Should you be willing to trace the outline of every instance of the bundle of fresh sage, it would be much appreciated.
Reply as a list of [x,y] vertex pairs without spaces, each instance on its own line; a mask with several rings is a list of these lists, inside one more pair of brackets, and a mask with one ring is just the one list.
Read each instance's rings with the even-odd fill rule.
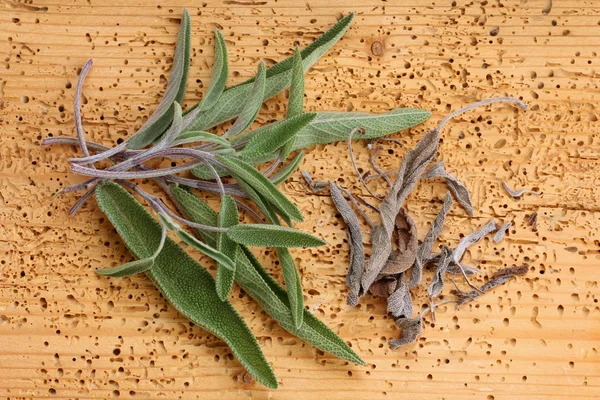
[[[255,77],[243,83],[226,88],[228,73],[227,50],[221,32],[215,31],[215,59],[210,84],[200,103],[183,112],[180,105],[185,93],[191,46],[189,13],[184,11],[177,41],[171,74],[162,100],[144,124],[127,140],[112,148],[84,140],[80,100],[85,78],[92,65],[91,59],[83,67],[76,86],[74,106],[76,138],[52,137],[45,139],[44,145],[65,144],[79,146],[84,157],[70,159],[72,172],[91,177],[82,183],[67,187],[61,193],[88,190],[72,207],[71,214],[75,214],[94,193],[99,207],[108,217],[136,260],[119,266],[102,269],[98,273],[112,277],[124,277],[144,272],[178,311],[191,320],[224,340],[247,370],[261,383],[271,388],[279,386],[277,380],[250,330],[228,301],[234,281],[251,296],[286,330],[318,348],[357,364],[365,363],[343,340],[304,308],[300,277],[288,248],[323,245],[322,239],[291,228],[292,221],[303,221],[301,211],[275,187],[287,179],[302,161],[303,153],[299,152],[286,164],[280,167],[292,152],[317,144],[348,139],[351,128],[360,126],[364,133],[361,138],[376,138],[411,127],[427,119],[431,113],[420,109],[402,108],[382,114],[327,112],[308,113],[303,111],[304,74],[347,30],[353,18],[353,13],[339,20],[332,28],[303,50],[269,68],[260,62]],[[257,116],[263,102],[288,87],[290,91],[286,119],[247,132]],[[269,275],[250,250],[249,246],[276,247],[283,273],[286,291]],[[216,280],[167,235],[174,231],[179,239],[217,262]],[[151,179],[161,187],[180,212],[172,211],[164,201],[131,182],[137,179]],[[221,208],[218,214],[192,192],[192,188],[221,195]],[[151,168],[145,163],[154,159],[188,160],[168,168]],[[205,130],[235,118],[234,122],[221,137]],[[142,197],[158,215],[158,223],[125,187]],[[255,219],[257,224],[239,224],[239,207]],[[271,164],[262,173],[254,166],[271,160]],[[96,163],[101,161],[113,163],[105,169],[98,169]],[[192,228],[201,240],[189,233],[182,225]],[[222,177],[233,177],[237,183],[223,182]],[[190,170],[195,177],[177,175]],[[281,226],[281,219],[290,227]]]
[[[468,106],[449,115],[434,129],[424,135],[415,148],[406,153],[398,171],[383,171],[376,165],[372,154],[371,162],[378,173],[368,178],[384,178],[391,188],[388,194],[383,200],[371,192],[362,176],[358,175],[359,180],[373,197],[382,201],[378,210],[381,222],[375,226],[351,192],[331,182],[314,182],[307,172],[303,171],[303,176],[312,190],[320,190],[329,185],[333,203],[347,225],[350,248],[350,263],[346,282],[348,287],[347,303],[352,306],[357,305],[360,297],[368,291],[375,295],[387,298],[387,311],[402,331],[400,338],[391,340],[389,345],[393,349],[414,342],[422,332],[424,315],[429,311],[435,320],[435,307],[439,305],[454,302],[459,306],[478,297],[497,286],[527,272],[527,267],[513,267],[498,271],[493,277],[480,288],[471,283],[468,276],[482,273],[476,268],[461,263],[466,249],[478,242],[489,233],[495,232],[494,241],[500,242],[513,222],[506,222],[499,229],[494,221],[490,221],[477,231],[463,238],[454,250],[444,245],[440,253],[432,254],[434,243],[439,237],[452,204],[452,194],[471,217],[474,213],[469,191],[455,176],[446,171],[443,162],[437,162],[425,173],[426,166],[435,158],[438,148],[441,128],[453,117],[478,106],[499,102],[513,102],[525,109],[526,105],[517,99],[502,97],[489,99]],[[446,194],[442,207],[420,245],[415,224],[403,205],[421,177],[428,179],[439,177],[443,178],[450,190]],[[430,305],[414,318],[411,292],[408,288],[416,288],[421,282],[425,265],[434,269],[431,282],[427,288]],[[346,196],[371,227],[371,254],[365,266],[363,239],[359,221]],[[435,300],[442,292],[448,274],[456,288],[456,299],[449,299],[435,304]],[[454,276],[460,272],[467,284],[473,290],[465,294],[457,285]],[[356,172],[358,172],[350,144],[351,134],[348,140],[349,153]],[[520,196],[525,190],[514,193],[505,185],[510,196]],[[394,233],[397,237],[397,243],[394,250],[393,241]],[[396,175],[395,182],[391,182],[388,175]],[[373,208],[369,203],[362,201],[366,205]]]

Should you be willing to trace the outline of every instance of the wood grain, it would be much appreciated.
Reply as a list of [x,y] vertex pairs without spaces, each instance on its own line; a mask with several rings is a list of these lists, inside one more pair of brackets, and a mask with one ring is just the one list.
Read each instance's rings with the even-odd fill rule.
[[[0,398],[264,398],[283,399],[324,398],[531,399],[600,397],[599,315],[600,245],[600,167],[599,82],[600,14],[594,1],[509,0],[477,1],[359,1],[316,0],[292,1],[125,1],[0,0],[0,380]],[[509,95],[523,99],[531,106],[526,113],[507,105],[475,110],[451,122],[444,131],[439,157],[471,189],[476,217],[470,218],[455,205],[439,243],[452,245],[490,219],[515,222],[506,239],[497,245],[487,239],[467,253],[467,262],[491,273],[505,266],[528,264],[531,272],[455,311],[451,304],[439,310],[435,324],[429,320],[417,344],[391,352],[386,341],[400,334],[385,314],[385,301],[367,296],[357,308],[346,307],[344,279],[349,257],[345,230],[328,197],[308,193],[298,173],[281,186],[308,218],[299,228],[319,235],[329,243],[325,248],[292,251],[301,270],[307,307],[351,344],[370,364],[366,367],[353,366],[321,352],[287,334],[237,288],[231,298],[259,340],[281,383],[274,393],[252,381],[222,341],[190,324],[164,301],[146,278],[109,279],[95,275],[94,270],[131,259],[116,233],[91,200],[75,218],[66,216],[75,195],[50,201],[57,189],[82,180],[67,171],[73,147],[42,148],[42,137],[74,134],[72,102],[78,70],[90,56],[95,62],[84,89],[83,122],[88,138],[111,146],[136,130],[156,105],[168,78],[182,7],[188,7],[192,16],[192,57],[186,107],[199,100],[209,81],[213,50],[213,28],[220,27],[229,45],[232,83],[251,76],[259,59],[272,63],[291,53],[295,44],[306,45],[348,11],[356,11],[356,20],[344,38],[306,76],[307,109],[381,112],[404,105],[432,109],[433,117],[421,126],[395,135],[405,146],[385,141],[377,162],[385,169],[396,169],[404,152],[448,113],[468,103],[490,96]],[[310,149],[302,167],[318,179],[333,179],[354,193],[366,193],[353,173],[344,143]],[[422,237],[439,209],[446,189],[442,180],[422,181],[406,203]],[[259,117],[260,123],[285,117],[284,93],[266,104]],[[536,188],[543,194],[512,200],[501,187],[504,179],[514,188]],[[369,170],[369,153],[364,142],[353,146],[360,168]],[[259,255],[280,279],[271,251]],[[414,292],[416,308],[425,303],[424,288]],[[387,191],[383,182],[371,182],[370,187],[380,195]],[[537,211],[537,231],[526,221]],[[203,258],[203,263],[214,272],[214,264]]]

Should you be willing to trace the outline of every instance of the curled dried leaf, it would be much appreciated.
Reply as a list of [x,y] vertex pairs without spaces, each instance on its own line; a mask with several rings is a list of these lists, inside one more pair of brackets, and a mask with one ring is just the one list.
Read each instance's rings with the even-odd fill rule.
[[484,237],[488,234],[496,230],[497,226],[495,221],[490,221],[478,230],[463,238],[459,243],[453,253],[453,260],[456,264],[460,264],[460,260],[461,260],[467,248],[477,243]]
[[493,242],[497,243],[501,242],[504,238],[508,229],[512,226],[512,222],[509,221],[501,226],[495,234],[493,238]]
[[421,333],[423,328],[422,324],[422,320],[420,317],[415,319],[401,318],[395,320],[396,325],[402,330],[401,335],[399,339],[393,339],[389,341],[390,347],[393,350],[405,345],[410,344],[415,342],[418,337]]
[[411,318],[412,316],[413,308],[411,295],[406,280],[405,274],[401,273],[398,278],[396,290],[388,297],[387,310],[394,318]]
[[436,163],[431,167],[429,169],[424,176],[426,179],[438,177],[443,178],[456,199],[467,212],[470,216],[474,215],[469,191],[463,183],[459,181],[456,177],[445,170],[444,163],[445,162],[441,161]]
[[390,257],[381,272],[382,275],[395,275],[403,272],[409,269],[414,264],[418,243],[418,239],[416,227],[412,219],[407,213],[405,209],[401,207],[400,211],[396,217],[396,229],[398,233],[398,247],[397,251],[392,253],[392,257]]
[[369,289],[370,293],[374,295],[379,297],[388,298],[396,289],[398,281],[397,277],[393,276],[382,276],[377,280],[373,283]]
[[384,267],[392,251],[391,241],[396,218],[405,200],[415,187],[426,167],[436,154],[439,141],[439,131],[433,130],[424,135],[415,148],[407,152],[403,160],[394,184],[389,193],[382,202],[380,208],[381,224],[375,227],[372,232],[372,254],[368,261],[362,280],[362,287],[367,290],[378,276]]
[[363,295],[360,284],[364,266],[364,249],[360,224],[356,215],[349,204],[344,197],[341,190],[337,185],[330,181],[329,183],[331,196],[336,208],[341,215],[348,228],[348,235],[350,247],[350,264],[346,280],[346,283],[349,290],[347,300],[347,304],[355,307],[358,303],[358,298]]
[[444,285],[444,277],[450,264],[452,260],[452,251],[448,247],[444,246],[440,257],[435,269],[434,276],[432,281],[427,290],[429,295],[429,298],[432,299],[436,297],[440,294],[443,289]]
[[483,272],[479,269],[465,264],[460,264],[460,268],[457,264],[451,263],[447,270],[448,273],[457,274],[461,273],[461,267],[467,276],[468,275],[474,275],[482,273]]
[[515,190],[511,189],[509,185],[504,181],[503,180],[503,185],[508,194],[515,199],[520,197],[524,194],[530,194],[539,195],[541,194],[537,192],[532,190],[526,189]]
[[424,265],[431,256],[431,252],[433,244],[438,238],[443,228],[446,217],[452,205],[452,199],[450,193],[447,191],[442,208],[434,220],[421,245],[418,249],[414,265],[411,271],[411,277],[408,285],[413,288],[419,285],[422,279],[422,270]]

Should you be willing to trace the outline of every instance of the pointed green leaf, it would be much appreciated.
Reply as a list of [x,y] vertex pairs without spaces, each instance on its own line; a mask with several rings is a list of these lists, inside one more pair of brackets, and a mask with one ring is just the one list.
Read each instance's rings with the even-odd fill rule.
[[304,152],[299,152],[289,163],[285,165],[276,173],[272,175],[269,179],[275,186],[277,186],[282,183],[290,177],[296,170],[303,159],[304,155]]
[[[208,112],[201,112],[188,128],[196,130],[206,130],[238,116],[247,102],[253,87],[254,77],[241,84],[227,88],[219,98],[216,105]],[[325,33],[312,43],[301,51],[303,68],[305,72],[313,65],[341,38],[351,24],[354,14],[349,14],[340,20]],[[266,83],[263,101],[274,96],[288,87],[291,81],[293,57],[289,57],[266,70]]]
[[[296,46],[293,62],[291,82],[288,103],[287,118],[293,117],[302,113],[304,101],[304,72],[302,64],[302,57],[298,48]],[[280,158],[286,160],[293,148],[295,140],[290,140],[282,147]]]
[[276,225],[254,224],[245,224],[231,227],[227,232],[228,236],[237,243],[249,246],[276,247],[314,247],[321,246],[325,244],[321,239],[304,232],[291,228]]
[[226,148],[231,147],[231,143],[225,139],[212,133],[201,131],[188,131],[178,136],[176,141],[173,144],[173,146],[200,142],[217,144],[226,147]]
[[232,271],[235,270],[235,265],[233,261],[227,256],[220,252],[214,248],[200,241],[185,231],[179,230],[177,233],[180,238],[187,244],[193,247],[202,253],[210,257],[215,260],[219,264]]
[[303,323],[304,309],[304,302],[300,277],[293,258],[287,248],[278,247],[276,250],[280,261],[280,265],[283,273],[285,285],[287,291],[290,308],[295,328],[300,329]]
[[[296,329],[290,309],[287,293],[270,275],[246,246],[240,245],[240,250],[237,254],[235,280],[243,290],[258,302],[265,311],[275,319],[284,329],[308,343],[322,350],[354,363],[361,365],[366,364],[341,338],[309,312],[304,310],[303,322],[300,329]],[[187,217],[194,222],[206,224],[217,219],[217,214],[200,199],[179,186],[172,185],[171,190],[177,203]],[[197,234],[201,236],[209,243],[216,241],[217,233],[208,231],[194,230]]]
[[227,50],[225,42],[220,32],[217,28],[215,31],[215,57],[211,79],[209,86],[198,107],[200,111],[208,111],[214,106],[225,88],[228,75],[228,61]]
[[250,163],[254,160],[259,159],[263,159],[267,156],[272,156],[283,146],[287,143],[293,140],[297,133],[304,128],[316,117],[316,113],[302,113],[298,115],[284,120],[279,124],[273,124],[273,129],[268,130],[264,130],[259,134],[253,136],[240,154],[245,161]]
[[225,138],[234,138],[242,133],[253,123],[257,116],[262,105],[264,96],[266,75],[264,63],[261,61],[258,68],[257,77],[252,88],[250,95],[245,101],[245,105],[235,122],[223,136]]
[[[165,297],[180,312],[194,323],[224,340],[242,364],[257,381],[270,388],[278,388],[277,380],[269,364],[266,360],[254,336],[240,316],[228,301],[219,301],[214,281],[210,274],[171,239],[167,238],[164,247],[156,259],[153,268],[146,273]],[[97,204],[110,220],[129,249],[138,258],[146,258],[151,256],[161,239],[161,227],[139,202],[119,185],[111,182],[99,184],[96,191]]]
[[143,125],[127,142],[127,147],[131,149],[140,149],[150,144],[161,135],[172,122],[174,109],[173,103],[176,101],[181,104],[185,93],[186,83],[190,59],[190,45],[191,25],[188,10],[184,9],[179,35],[177,41],[171,74],[164,95],[159,104],[151,116]]
[[[219,223],[220,227],[227,228],[237,225],[239,222],[239,216],[237,206],[234,199],[228,195],[223,195],[221,209],[219,216]],[[218,295],[221,300],[226,300],[233,286],[235,271],[235,262],[233,263],[234,268],[232,271],[219,263],[217,267],[216,285]],[[232,260],[236,260],[236,254],[238,250],[238,245],[234,242],[224,233],[219,233],[217,241],[217,247],[220,252],[227,256]]]
[[280,222],[272,204],[267,201],[261,196],[248,184],[244,180],[239,180],[238,183],[242,189],[249,197],[263,214],[271,223],[276,223],[272,221]]
[[243,180],[253,188],[257,192],[273,203],[278,205],[289,217],[297,221],[303,221],[302,215],[298,208],[279,191],[265,176],[250,165],[243,161],[235,157],[222,155],[215,156],[229,171],[236,179]]
[[155,257],[149,257],[137,260],[136,260],[114,267],[96,270],[98,274],[111,277],[125,277],[149,271],[152,267],[155,261]]

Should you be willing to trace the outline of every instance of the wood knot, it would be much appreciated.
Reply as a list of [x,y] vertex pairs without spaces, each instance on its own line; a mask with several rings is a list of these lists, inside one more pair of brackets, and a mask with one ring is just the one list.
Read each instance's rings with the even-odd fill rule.
[[381,56],[383,53],[383,46],[381,42],[379,41],[374,41],[371,46],[371,51],[373,55],[377,56]]

